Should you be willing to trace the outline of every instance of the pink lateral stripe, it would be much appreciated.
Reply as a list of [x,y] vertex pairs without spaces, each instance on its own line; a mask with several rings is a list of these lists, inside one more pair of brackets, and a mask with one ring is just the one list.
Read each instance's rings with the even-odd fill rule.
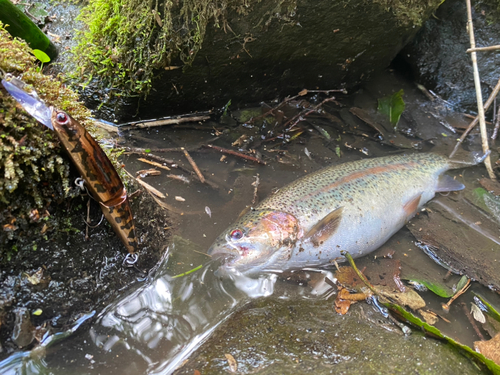
[[324,193],[338,187],[338,186],[352,182],[352,181],[364,178],[370,175],[375,175],[384,173],[390,171],[397,171],[406,170],[417,167],[419,163],[411,162],[407,162],[409,163],[393,164],[369,168],[361,171],[355,171],[352,173],[339,179],[332,183],[327,185],[320,189],[314,191],[307,195],[301,197],[296,201],[303,201],[312,197],[320,193]]

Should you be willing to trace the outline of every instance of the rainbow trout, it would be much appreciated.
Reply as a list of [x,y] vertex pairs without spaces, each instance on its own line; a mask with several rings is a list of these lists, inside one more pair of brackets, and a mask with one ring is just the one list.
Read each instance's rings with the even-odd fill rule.
[[421,154],[401,155],[361,160],[328,167],[294,181],[263,201],[239,219],[219,236],[208,251],[212,256],[225,258],[224,267],[233,268],[244,274],[253,274],[263,272],[281,272],[287,270],[323,266],[335,260],[343,260],[340,252],[347,249],[353,257],[359,257],[376,250],[411,219],[423,205],[434,197],[435,193],[462,190],[465,186],[442,172],[465,165],[433,153]]

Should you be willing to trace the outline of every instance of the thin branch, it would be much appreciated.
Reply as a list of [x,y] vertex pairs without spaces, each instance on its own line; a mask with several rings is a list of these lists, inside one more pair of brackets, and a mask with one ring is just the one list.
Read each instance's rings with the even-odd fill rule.
[[194,170],[199,179],[202,183],[205,183],[205,179],[203,175],[199,169],[195,162],[192,158],[188,152],[185,148],[181,148],[186,158]]
[[209,144],[202,146],[208,148],[213,149],[221,153],[235,156],[251,161],[256,162],[260,164],[266,165],[266,162],[259,158],[239,152],[232,150],[213,145]]
[[[483,153],[487,154],[489,151],[487,132],[484,116],[484,111],[480,80],[478,68],[477,63],[477,59],[476,52],[471,52],[471,57],[473,66],[474,80],[475,84],[477,101],[479,122],[482,142]],[[468,20],[467,24],[469,33],[471,48],[475,48],[475,41],[473,29],[472,17],[471,4],[470,0],[466,0],[467,6]],[[488,154],[484,161],[486,168],[491,179],[496,179],[491,164],[490,154],[489,156]]]
[[[477,124],[479,120],[479,116],[476,116],[474,120],[470,124],[461,137],[458,141],[449,157],[452,158],[457,151],[460,145],[465,139],[466,137],[469,133]],[[484,105],[484,110],[487,111],[500,91],[500,78],[494,89],[487,100]]]
[[500,49],[500,45],[493,45],[495,46],[481,47],[470,48],[466,50],[466,53],[478,52],[485,51],[491,51]]

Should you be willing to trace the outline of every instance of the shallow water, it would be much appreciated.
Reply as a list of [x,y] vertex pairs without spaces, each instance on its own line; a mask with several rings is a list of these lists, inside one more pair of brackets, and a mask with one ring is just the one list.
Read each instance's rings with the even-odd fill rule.
[[[278,188],[305,174],[331,164],[401,152],[396,148],[380,144],[370,128],[342,109],[335,109],[346,126],[340,127],[327,119],[315,117],[310,120],[327,131],[332,139],[327,142],[317,130],[304,124],[304,133],[291,142],[266,142],[257,149],[267,157],[267,166],[252,163],[230,156],[221,161],[221,155],[211,150],[191,151],[192,156],[212,186],[197,182],[185,172],[172,171],[190,178],[189,185],[166,176],[170,173],[162,169],[162,175],[143,178],[147,182],[169,196],[163,201],[170,206],[175,223],[172,228],[175,238],[162,262],[139,288],[128,292],[101,312],[90,328],[83,325],[71,339],[46,348],[42,355],[20,358],[10,363],[11,374],[15,368],[25,368],[24,373],[73,373],[169,374],[191,356],[181,373],[198,370],[216,373],[230,369],[224,354],[230,352],[244,365],[239,369],[245,373],[280,371],[284,373],[307,372],[314,361],[318,362],[317,373],[328,373],[344,366],[347,372],[373,373],[375,367],[366,364],[383,359],[381,352],[372,349],[379,344],[374,334],[362,335],[356,329],[380,333],[386,350],[394,357],[403,344],[410,352],[411,345],[422,346],[419,336],[406,340],[396,327],[379,315],[370,319],[357,315],[353,322],[336,314],[333,308],[332,290],[324,281],[325,275],[334,280],[334,275],[327,272],[296,283],[279,279],[274,275],[265,275],[256,281],[236,275],[231,278],[222,278],[215,272],[218,266],[205,253],[217,235],[233,222],[244,209],[253,204],[255,180],[259,178],[258,197],[260,201]],[[396,88],[405,87],[408,117],[401,122],[402,131],[418,135],[407,143],[414,149],[448,153],[456,136],[439,123],[454,116],[426,103],[421,94],[408,83],[390,73],[375,80],[357,95],[344,99],[343,103],[369,109],[375,107],[376,99]],[[147,148],[192,147],[211,142],[227,148],[243,133],[255,138],[254,145],[263,136],[275,130],[274,125],[236,128],[234,120],[224,117],[218,122],[206,122],[203,130],[191,127],[167,127],[123,132],[126,146]],[[376,266],[378,258],[394,250],[393,258],[401,260],[402,279],[416,274],[442,279],[448,271],[432,261],[415,244],[415,238],[404,227],[379,250],[357,261],[359,268]],[[273,337],[262,332],[262,314],[295,309],[300,317],[304,299],[321,312],[320,320],[332,327],[331,336],[309,332],[308,319],[284,319],[281,325],[272,324],[280,345],[294,339],[283,326],[295,325],[296,332],[306,332],[309,344],[296,348],[291,344],[286,358],[265,346]],[[426,363],[425,350],[416,358],[394,360],[395,373],[398,362],[416,370],[423,362],[429,365],[430,373],[449,367],[449,363],[467,362],[465,373],[474,373],[475,369],[465,358],[450,350],[440,351],[442,357],[430,355],[440,343],[427,347],[429,363]],[[442,313],[453,323],[438,322],[436,327],[470,347],[477,338],[458,304],[454,304],[448,313]],[[485,172],[481,166],[451,172],[471,189],[477,186],[476,180]],[[342,337],[345,346],[313,351],[311,347],[335,340],[335,329],[349,323]],[[137,160],[137,155],[126,155],[123,159],[126,168],[131,174],[151,167]],[[433,310],[439,311],[442,300],[428,291],[422,296]],[[475,283],[472,288],[500,306],[498,295]],[[183,153],[173,152],[161,155],[189,168]],[[359,343],[356,355],[341,350],[350,347],[349,340]],[[458,282],[460,276],[450,276],[445,283],[450,286]],[[368,138],[345,131],[356,127],[356,133],[373,134]],[[472,298],[470,293],[457,300],[468,304]],[[253,328],[246,317],[253,315],[258,321]],[[204,267],[189,274],[177,277],[200,266]],[[363,305],[361,311],[371,311],[371,307]],[[304,313],[315,314],[312,310],[304,308]],[[244,115],[243,111],[235,111],[235,116]],[[221,135],[214,129],[227,131]],[[358,307],[353,314],[361,314]]]

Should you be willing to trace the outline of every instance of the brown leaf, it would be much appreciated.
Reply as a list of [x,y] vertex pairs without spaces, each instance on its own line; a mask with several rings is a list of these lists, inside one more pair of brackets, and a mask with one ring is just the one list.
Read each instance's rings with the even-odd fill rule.
[[352,302],[348,300],[344,300],[337,298],[335,301],[335,310],[338,314],[345,315],[348,311],[350,307],[351,303]]
[[192,375],[201,375],[200,371],[196,370],[194,370],[194,374]]
[[371,265],[364,273],[367,278],[373,285],[377,285],[390,286],[395,290],[399,290],[401,292],[405,292],[405,287],[400,278],[401,264],[399,260],[391,259],[377,259],[377,261]]
[[488,358],[492,360],[498,365],[500,365],[500,333],[491,339],[487,341],[478,341],[474,342],[474,346],[475,350],[479,352]]
[[420,309],[426,306],[425,302],[418,293],[414,290],[409,288],[404,292],[394,292],[392,288],[387,286],[376,286],[375,288],[379,294],[384,296],[393,300],[400,305],[406,306],[414,310]]
[[231,372],[237,372],[237,370],[238,366],[236,361],[232,355],[228,353],[226,353],[225,356],[228,362],[229,367]]
[[341,289],[338,294],[337,298],[339,299],[353,301],[362,301],[366,299],[369,295],[370,294],[362,293],[363,292],[357,293],[351,293],[346,289]]
[[338,283],[345,287],[352,289],[359,289],[365,286],[365,285],[355,272],[350,266],[344,266],[339,268],[335,275],[338,281]]
[[439,319],[438,318],[436,314],[425,310],[418,310],[418,311],[420,314],[428,324],[432,325],[436,324]]

